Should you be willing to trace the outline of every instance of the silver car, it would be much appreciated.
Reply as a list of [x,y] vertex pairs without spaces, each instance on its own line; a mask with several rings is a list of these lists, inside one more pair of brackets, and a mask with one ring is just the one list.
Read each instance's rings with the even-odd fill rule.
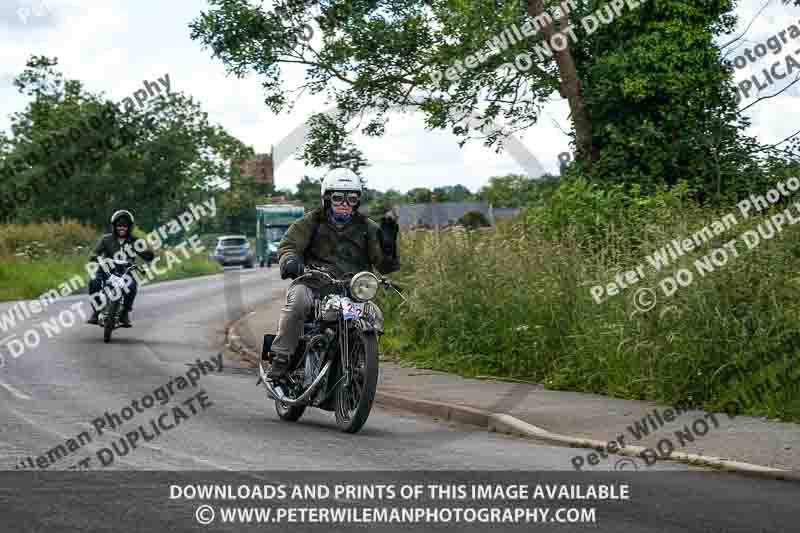
[[240,265],[246,268],[253,268],[255,261],[255,255],[246,236],[242,235],[228,235],[219,237],[216,245],[209,255],[210,260],[218,262],[223,266]]

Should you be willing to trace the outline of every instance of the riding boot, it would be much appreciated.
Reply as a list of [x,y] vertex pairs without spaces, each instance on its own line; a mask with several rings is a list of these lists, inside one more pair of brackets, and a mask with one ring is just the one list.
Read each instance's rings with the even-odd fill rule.
[[99,325],[99,310],[95,308],[93,308],[92,314],[90,318],[87,320],[87,324]]
[[118,320],[120,327],[127,328],[131,328],[132,326],[130,319],[130,310],[126,307],[122,309]]
[[285,377],[288,371],[290,361],[287,355],[273,353],[272,361],[270,369],[266,376],[272,380],[279,380]]

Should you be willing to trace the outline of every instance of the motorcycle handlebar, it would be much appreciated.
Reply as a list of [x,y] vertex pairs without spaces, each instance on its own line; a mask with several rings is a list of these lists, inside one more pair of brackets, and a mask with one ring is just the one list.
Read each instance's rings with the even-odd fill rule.
[[396,290],[401,293],[404,292],[404,288],[393,281],[387,278],[383,278],[382,281],[383,285],[387,288],[392,288]]
[[[311,276],[318,274],[327,278],[332,284],[340,286],[345,286],[349,284],[349,280],[340,280],[336,279],[330,274],[324,270],[312,268],[306,268],[302,274],[293,280],[296,281],[307,276]],[[405,290],[404,287],[387,278],[379,278],[384,287],[389,288],[393,288],[402,294]]]
[[325,277],[333,284],[340,285],[344,283],[344,282],[337,280],[330,275],[326,272],[322,270],[310,268],[306,268],[301,275],[294,278],[293,283],[302,278],[313,276],[313,275],[317,274],[321,275]]

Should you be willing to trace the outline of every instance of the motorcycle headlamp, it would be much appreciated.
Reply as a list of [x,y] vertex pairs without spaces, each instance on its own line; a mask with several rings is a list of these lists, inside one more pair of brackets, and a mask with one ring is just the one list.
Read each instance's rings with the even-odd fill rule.
[[373,274],[369,272],[362,272],[355,275],[352,279],[350,285],[350,291],[353,297],[361,301],[368,301],[373,299],[377,293],[379,282],[377,277]]

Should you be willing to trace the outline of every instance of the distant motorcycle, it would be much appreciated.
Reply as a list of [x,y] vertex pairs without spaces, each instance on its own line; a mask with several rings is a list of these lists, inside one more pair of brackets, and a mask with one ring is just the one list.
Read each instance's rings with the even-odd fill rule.
[[104,342],[109,343],[111,339],[112,331],[120,327],[118,320],[123,302],[125,292],[125,288],[127,284],[125,278],[134,271],[142,271],[137,265],[128,261],[121,261],[115,258],[109,274],[104,280],[101,289],[101,293],[105,293],[107,296],[112,293],[115,295],[119,293],[119,297],[115,299],[109,297],[105,306],[98,314],[98,325],[104,328]]
[[274,400],[279,417],[286,421],[297,421],[308,407],[315,407],[328,411],[334,411],[337,425],[344,432],[357,433],[365,423],[373,405],[379,373],[378,346],[379,336],[383,334],[383,325],[377,305],[372,302],[380,286],[394,289],[399,295],[402,289],[388,279],[379,277],[367,271],[336,279],[324,270],[308,269],[305,274],[295,279],[292,285],[314,277],[333,290],[322,299],[315,298],[313,319],[304,323],[304,332],[285,378],[275,382],[269,379],[263,362],[272,363],[270,351],[275,335],[265,335],[259,370],[260,378],[257,384],[264,384],[269,398]]

